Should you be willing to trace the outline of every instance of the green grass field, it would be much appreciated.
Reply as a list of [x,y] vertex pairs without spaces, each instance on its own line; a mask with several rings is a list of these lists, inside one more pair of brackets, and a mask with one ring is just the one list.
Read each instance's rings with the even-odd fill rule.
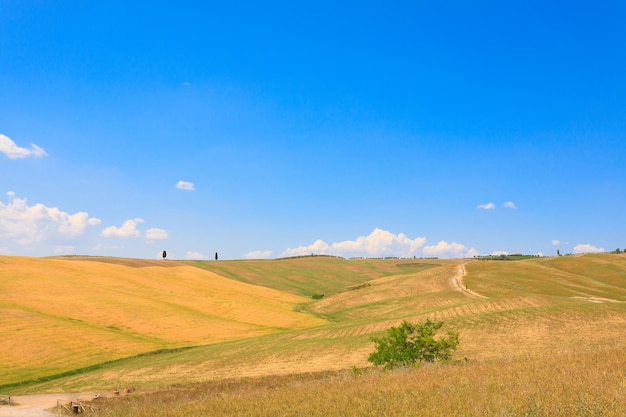
[[[7,338],[0,351],[3,366],[0,391],[35,392],[74,391],[108,392],[133,385],[145,391],[175,388],[189,398],[188,415],[278,415],[260,412],[261,403],[278,405],[294,398],[314,403],[321,398],[352,410],[349,414],[304,413],[300,415],[380,415],[360,411],[388,404],[389,415],[400,415],[415,391],[431,415],[626,415],[626,255],[604,254],[510,261],[365,259],[352,261],[324,256],[260,261],[177,262],[90,258],[39,259],[0,257],[0,329]],[[442,320],[462,335],[456,364],[391,373],[366,372],[359,376],[350,369],[369,369],[366,359],[373,346],[369,338],[404,320],[415,321],[428,318]],[[225,408],[195,397],[197,392],[218,390],[223,386],[234,388],[250,408]],[[163,415],[141,401],[144,410],[117,409],[112,415]],[[436,386],[446,380],[448,406],[426,387]],[[463,405],[472,392],[481,398]],[[271,400],[265,395],[269,385],[274,389]],[[565,381],[574,373],[580,381]],[[153,397],[153,407],[165,407]]]

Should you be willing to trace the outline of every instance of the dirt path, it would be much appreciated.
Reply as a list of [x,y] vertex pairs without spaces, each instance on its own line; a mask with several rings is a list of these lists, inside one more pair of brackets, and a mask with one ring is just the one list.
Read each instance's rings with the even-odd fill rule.
[[84,400],[93,398],[93,394],[69,393],[64,393],[60,394],[44,394],[17,396],[11,396],[11,402],[17,405],[4,405],[0,406],[0,417],[49,417],[57,415],[46,410],[55,407],[58,399],[66,401],[74,401],[80,399]]
[[473,291],[468,289],[466,285],[463,282],[463,278],[466,274],[465,264],[462,264],[458,270],[457,275],[452,278],[452,283],[455,288],[460,291],[473,296],[481,298],[488,298],[484,296]]

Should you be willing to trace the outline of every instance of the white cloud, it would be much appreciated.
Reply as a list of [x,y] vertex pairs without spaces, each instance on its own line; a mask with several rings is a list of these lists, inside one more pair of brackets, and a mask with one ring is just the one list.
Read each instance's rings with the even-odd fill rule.
[[243,256],[247,259],[267,259],[271,256],[272,252],[271,250],[262,251],[258,250],[259,251],[253,251],[249,252]]
[[513,209],[517,208],[515,204],[513,202],[509,201],[508,201],[504,203],[503,202],[503,207],[506,208]]
[[131,237],[140,237],[141,233],[136,228],[139,223],[143,223],[145,221],[140,218],[126,220],[121,227],[111,226],[104,229],[100,234],[104,237],[120,237],[124,238]]
[[195,189],[195,185],[191,182],[181,180],[176,184],[176,188],[183,190],[191,191]]
[[97,218],[89,218],[88,223],[90,225],[97,225],[101,224],[101,220]]
[[209,257],[208,256],[198,252],[188,251],[186,254],[185,258],[189,260],[197,260],[206,259]]
[[289,248],[282,253],[282,257],[298,256],[312,254],[329,254],[330,246],[326,243],[321,240],[316,240],[313,244],[306,246],[300,246],[296,248]]
[[493,256],[508,255],[509,255],[509,252],[507,251],[494,251],[489,255]]
[[491,202],[490,202],[486,204],[481,204],[477,206],[477,208],[485,210],[488,210],[495,209],[495,204]]
[[7,205],[0,202],[0,237],[8,238],[24,245],[61,238],[65,239],[78,237],[84,233],[88,225],[92,225],[99,219],[92,218],[85,212],[70,214],[55,207],[48,207],[40,203],[29,206],[26,199],[15,198],[15,192],[7,192],[11,200]]
[[442,240],[435,245],[425,246],[423,249],[423,253],[427,256],[434,256],[441,257],[439,256],[452,257],[472,257],[478,255],[478,251],[473,248],[467,248],[466,246],[456,242],[449,243]]
[[605,249],[600,247],[596,247],[590,244],[579,244],[575,246],[574,245],[573,252],[576,253],[592,253],[605,252]]
[[30,156],[35,157],[40,157],[47,156],[47,153],[43,149],[36,145],[32,143],[30,145],[30,149],[18,146],[15,142],[8,137],[3,134],[0,134],[0,153],[4,153],[9,159],[18,159],[25,158]]
[[284,251],[282,256],[294,256],[312,254],[322,254],[337,255],[347,257],[361,256],[372,257],[397,256],[400,257],[411,257],[417,255],[418,251],[424,244],[426,239],[422,237],[411,239],[401,233],[396,235],[388,231],[376,228],[367,236],[362,236],[358,237],[354,240],[335,243],[330,245],[320,239],[308,246],[302,246]]
[[332,249],[345,254],[353,254],[364,253],[370,256],[401,256],[406,257],[415,255],[418,249],[424,245],[426,238],[422,237],[411,239],[402,233],[396,235],[388,231],[376,228],[369,236],[361,236],[353,241],[346,241],[333,244]]
[[188,82],[181,82],[181,85],[184,86],[190,86],[190,83]]
[[156,240],[160,240],[167,239],[168,237],[168,232],[165,230],[157,228],[150,228],[145,231],[145,238],[147,239]]
[[565,245],[569,245],[569,243],[568,242],[564,242],[559,240],[552,240],[551,242],[553,246]]

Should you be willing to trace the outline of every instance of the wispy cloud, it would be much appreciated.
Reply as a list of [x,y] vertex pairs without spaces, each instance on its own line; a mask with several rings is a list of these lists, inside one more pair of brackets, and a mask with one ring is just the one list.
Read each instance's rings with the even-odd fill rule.
[[56,246],[54,250],[56,255],[71,255],[75,253],[75,247],[73,246]]
[[605,249],[601,247],[596,247],[590,244],[578,244],[573,248],[573,252],[578,254],[583,253],[596,253],[605,252]]
[[562,241],[558,240],[552,240],[551,242],[553,246],[568,245],[570,244],[567,242]]
[[166,230],[157,228],[150,228],[145,231],[145,238],[151,240],[163,240],[168,238],[168,233]]
[[102,251],[117,250],[121,250],[125,249],[125,247],[121,245],[105,245],[101,243],[99,243],[92,248],[92,250],[97,251]]
[[269,250],[263,251],[259,250],[257,251],[253,251],[249,252],[243,256],[247,259],[269,259],[273,251]]
[[16,143],[7,136],[3,134],[0,134],[0,153],[4,153],[9,159],[19,159],[29,157],[40,157],[47,156],[47,152],[40,147],[32,143],[30,144],[30,148],[19,147]]
[[119,228],[115,226],[110,226],[104,229],[100,234],[104,237],[119,237],[123,238],[134,237],[141,237],[141,232],[137,229],[137,225],[144,222],[144,220],[140,218],[136,218],[134,219],[130,219],[124,222]]
[[195,189],[195,185],[191,182],[181,180],[176,184],[176,188],[183,190],[191,191]]
[[7,204],[0,202],[0,237],[9,238],[20,244],[26,245],[50,240],[74,238],[84,234],[88,226],[99,223],[99,218],[90,218],[87,212],[79,212],[70,214],[55,207],[48,207],[40,203],[29,207],[27,199],[17,198],[14,192],[7,192],[10,200]]
[[[477,208],[484,210],[492,210],[496,209],[496,205],[492,202],[488,202],[490,203],[482,204],[478,205]],[[516,209],[517,207],[514,202],[510,201],[507,201],[502,204],[502,207],[509,209]]]
[[209,257],[208,256],[201,253],[192,251],[187,251],[186,254],[185,258],[188,260],[199,260],[206,259]]

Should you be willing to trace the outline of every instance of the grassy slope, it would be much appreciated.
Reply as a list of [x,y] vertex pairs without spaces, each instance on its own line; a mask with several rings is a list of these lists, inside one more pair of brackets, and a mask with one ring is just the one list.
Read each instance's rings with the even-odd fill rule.
[[[321,257],[270,261],[244,261],[200,264],[204,269],[223,268],[220,273],[241,280],[283,289],[299,294],[327,293],[326,297],[317,301],[308,300],[307,310],[332,320],[321,326],[211,344],[169,354],[132,358],[96,371],[32,387],[31,390],[96,389],[134,385],[150,387],[231,377],[281,374],[347,368],[366,365],[366,357],[372,347],[369,337],[404,319],[413,320],[427,318],[442,319],[460,331],[462,339],[459,356],[485,360],[540,356],[550,352],[571,352],[598,349],[624,348],[626,323],[626,305],[624,298],[626,257],[617,255],[550,258],[509,262],[487,261],[471,261],[466,264],[468,275],[463,279],[470,289],[487,297],[482,299],[457,289],[451,284],[465,260],[433,260],[434,267],[398,265],[412,262],[397,260],[345,260]],[[370,286],[359,286],[365,279]],[[359,289],[338,292],[350,287]]]
[[408,271],[416,272],[439,264],[431,260],[420,260],[374,259],[352,260],[323,256],[312,256],[280,259],[275,260],[225,261],[181,261],[187,264],[213,272],[229,278],[257,285],[268,287],[295,294],[310,297],[315,294],[329,295],[346,288],[377,278],[404,273]]
[[446,366],[425,366],[418,369],[403,369],[392,372],[355,372],[347,371],[279,376],[268,378],[241,378],[193,384],[123,399],[116,398],[97,403],[102,417],[150,417],[159,415],[192,416],[237,416],[260,417],[286,416],[332,417],[359,416],[372,417],[439,416],[443,417],[454,416],[473,417],[494,416],[521,417],[536,416],[575,417],[586,416],[622,417],[626,414],[626,400],[624,382],[625,357],[622,350],[599,350],[512,360],[462,362]]
[[564,297],[579,297],[587,299],[605,299],[615,301],[626,301],[626,257],[622,255],[587,255],[583,256],[544,258],[514,262],[510,266],[505,262],[493,262],[472,263],[468,268],[470,275],[467,281],[475,290],[487,296],[500,298],[534,294],[541,296]]
[[0,349],[0,361],[3,365],[1,382],[5,384],[44,376],[158,349],[207,344],[228,340],[248,338],[275,332],[319,325],[324,321],[292,310],[295,304],[303,302],[303,298],[275,290],[234,281],[200,269],[171,262],[129,261],[121,260],[115,263],[106,258],[37,259],[14,257],[0,257],[0,328],[4,336]]

